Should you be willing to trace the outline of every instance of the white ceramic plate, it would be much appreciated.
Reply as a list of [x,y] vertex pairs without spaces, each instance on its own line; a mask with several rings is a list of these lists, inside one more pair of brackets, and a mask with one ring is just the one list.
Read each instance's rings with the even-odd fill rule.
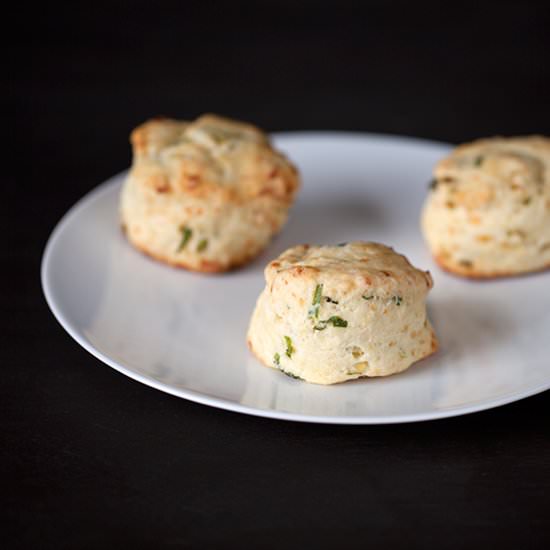
[[[433,164],[450,149],[447,145],[415,139],[363,134],[331,133],[291,133],[275,135],[275,143],[297,163],[303,176],[304,185],[286,228],[257,260],[240,270],[225,275],[200,275],[164,266],[151,260],[131,248],[120,230],[117,213],[118,195],[123,175],[116,176],[84,197],[59,223],[46,246],[42,267],[42,284],[49,305],[59,322],[77,342],[102,361],[130,377],[158,389],[196,402],[243,413],[288,420],[350,424],[398,423],[454,416],[503,405],[550,388],[550,272],[501,281],[473,282],[449,276],[434,265],[422,241],[418,219]],[[359,380],[329,387],[303,383],[259,364],[249,353],[244,340],[249,318],[263,283],[263,266],[287,247],[299,243],[335,243],[358,239],[379,241],[393,246],[419,267],[432,271],[436,285],[429,297],[429,313],[441,344],[440,352],[397,376]]]

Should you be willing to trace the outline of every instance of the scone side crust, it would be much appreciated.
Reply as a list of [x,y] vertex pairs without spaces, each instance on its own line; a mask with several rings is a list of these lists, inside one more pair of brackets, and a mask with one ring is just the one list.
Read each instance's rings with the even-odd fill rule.
[[[367,378],[378,378],[396,375],[401,373],[407,370],[413,366],[417,365],[426,359],[436,354],[439,350],[439,342],[432,328],[431,335],[431,349],[426,354],[410,364],[406,368],[389,373],[391,374],[375,375],[363,375],[339,380],[336,382],[331,382],[309,381],[307,382],[325,386],[330,386]],[[273,363],[265,360],[257,353],[249,337],[247,337],[247,346],[249,350],[256,359],[263,366],[277,371],[281,370],[276,367]],[[282,376],[286,374],[281,371]],[[297,377],[291,376],[292,379]]]
[[[197,270],[222,271],[231,267],[241,265],[261,252],[269,242],[280,230],[287,218],[286,209],[265,211],[266,205],[255,201],[242,208],[231,205],[219,206],[197,201],[189,201],[171,200],[165,204],[154,201],[145,201],[139,188],[127,185],[122,191],[120,216],[128,241],[136,248],[163,262]],[[204,242],[205,247],[199,249],[200,242]]]
[[542,272],[550,269],[550,263],[541,266],[535,269],[530,269],[523,271],[495,271],[485,272],[473,269],[471,270],[465,268],[459,264],[454,262],[448,262],[446,259],[439,255],[434,254],[433,257],[436,263],[445,271],[453,275],[464,277],[474,280],[486,280],[511,277],[522,277]]
[[227,272],[239,268],[261,254],[262,250],[259,250],[252,254],[245,254],[239,257],[233,258],[230,262],[224,263],[211,260],[201,259],[198,264],[194,264],[182,261],[175,260],[165,255],[155,253],[128,238],[124,225],[122,223],[121,229],[133,246],[133,247],[146,256],[158,262],[160,262],[175,268],[201,273],[208,273],[213,274]]

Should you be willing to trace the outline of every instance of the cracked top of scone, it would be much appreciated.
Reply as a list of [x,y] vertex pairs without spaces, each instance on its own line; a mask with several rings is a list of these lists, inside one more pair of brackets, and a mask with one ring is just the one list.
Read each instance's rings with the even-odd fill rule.
[[193,195],[199,197],[215,194],[221,195],[225,199],[240,201],[260,196],[269,196],[282,202],[290,203],[299,185],[299,178],[296,169],[283,154],[273,149],[266,135],[255,126],[213,115],[204,115],[191,122],[160,118],[151,120],[137,127],[130,136],[134,155],[131,175],[147,180],[157,192]]
[[550,185],[550,138],[541,136],[507,138],[497,137],[478,140],[455,148],[449,156],[441,160],[435,167],[432,189],[445,190],[453,194],[447,207],[463,206],[469,209],[486,207],[506,196],[522,204],[528,204],[544,191],[545,186]]
[[374,242],[355,241],[334,246],[321,246],[299,245],[289,249],[276,259],[268,264],[265,270],[265,275],[268,286],[276,279],[284,284],[298,280],[306,281],[329,282],[342,294],[361,292],[370,287],[390,292],[398,288],[423,288],[426,292],[434,285],[429,272],[422,271],[412,266],[405,256],[397,253],[390,247]]

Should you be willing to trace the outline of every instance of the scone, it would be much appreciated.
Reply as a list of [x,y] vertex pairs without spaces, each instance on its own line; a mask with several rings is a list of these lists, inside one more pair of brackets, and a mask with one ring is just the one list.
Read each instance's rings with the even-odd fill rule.
[[433,284],[430,274],[413,267],[406,258],[387,246],[370,242],[354,242],[336,246],[316,246],[300,245],[289,249],[265,267],[266,286],[258,299],[248,332],[248,347],[264,365],[280,370],[289,376],[320,384],[331,384],[363,377],[385,376],[403,371],[415,362],[433,353],[437,347],[437,340],[426,314],[426,296]]
[[550,266],[550,138],[539,136],[482,139],[458,147],[436,165],[430,191],[423,210],[421,223],[425,238],[437,262],[448,271],[468,277],[498,277],[540,270]]
[[273,148],[265,134],[254,126],[212,115],[205,115],[192,122],[158,119],[144,123],[132,132],[133,164],[122,189],[120,207],[122,224],[129,240],[136,248],[163,262],[197,271],[210,272],[224,271],[247,262],[261,251],[282,227],[299,185],[299,178],[296,168],[279,152]]

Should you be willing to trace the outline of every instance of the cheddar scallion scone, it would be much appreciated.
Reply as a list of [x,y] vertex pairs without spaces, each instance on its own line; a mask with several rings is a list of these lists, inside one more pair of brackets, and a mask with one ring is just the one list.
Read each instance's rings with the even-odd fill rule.
[[332,384],[361,377],[384,376],[400,372],[437,350],[437,341],[426,314],[426,297],[433,283],[430,274],[413,267],[404,256],[381,244],[365,242],[354,242],[337,246],[314,246],[302,245],[290,248],[265,268],[266,286],[258,299],[248,332],[248,346],[262,363],[293,377],[320,384]]
[[299,176],[294,166],[279,152],[272,147],[266,135],[255,126],[211,115],[205,115],[192,122],[158,119],[147,122],[132,131],[133,163],[121,193],[121,212],[122,224],[131,243],[138,249],[163,262],[193,270],[213,272],[226,270],[245,263],[259,253],[285,222],[299,184]]
[[482,139],[458,147],[436,165],[430,192],[425,204],[422,216],[422,227],[425,238],[437,262],[446,270],[468,277],[498,277],[540,270],[550,266],[550,138],[539,136]]

